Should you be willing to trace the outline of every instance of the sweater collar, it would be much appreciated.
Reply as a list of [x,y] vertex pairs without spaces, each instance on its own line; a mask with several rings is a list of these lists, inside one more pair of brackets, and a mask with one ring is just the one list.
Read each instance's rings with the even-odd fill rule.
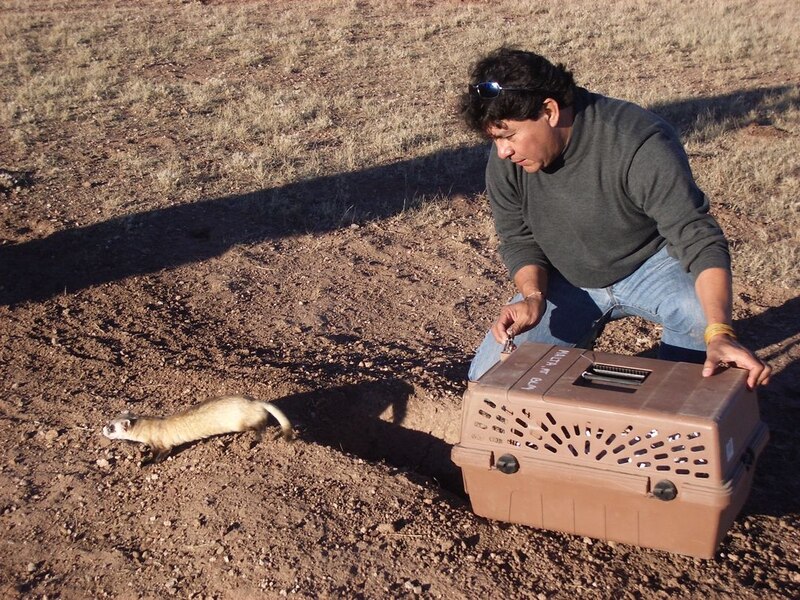
[[544,172],[551,173],[557,171],[567,164],[574,160],[579,153],[582,142],[582,133],[585,110],[589,102],[589,92],[584,88],[578,87],[575,94],[573,122],[569,140],[561,154]]

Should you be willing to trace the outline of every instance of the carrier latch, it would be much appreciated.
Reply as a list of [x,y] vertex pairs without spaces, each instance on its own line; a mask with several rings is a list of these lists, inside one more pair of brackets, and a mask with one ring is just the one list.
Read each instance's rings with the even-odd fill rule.
[[510,454],[504,454],[497,459],[495,466],[499,471],[505,474],[515,474],[520,468],[519,462],[516,457]]
[[674,483],[668,480],[661,480],[654,485],[652,492],[653,496],[660,500],[667,501],[673,500],[677,495],[677,489]]
[[500,357],[500,361],[504,361],[517,347],[514,341],[514,336],[510,329],[507,333],[507,339],[504,344]]

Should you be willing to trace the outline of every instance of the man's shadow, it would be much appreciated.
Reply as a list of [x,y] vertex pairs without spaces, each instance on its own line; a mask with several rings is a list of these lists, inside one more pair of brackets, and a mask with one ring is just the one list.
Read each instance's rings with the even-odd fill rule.
[[[221,255],[235,245],[252,245],[269,240],[275,241],[274,251],[280,252],[280,240],[293,234],[322,233],[355,224],[381,220],[450,195],[474,196],[483,189],[482,175],[486,148],[480,145],[441,151],[428,156],[362,170],[303,180],[275,188],[221,198],[205,199],[115,218],[90,225],[58,231],[46,237],[18,243],[0,239],[0,305],[11,305],[27,301],[41,301],[58,294],[73,293],[92,286],[206,260]],[[28,235],[30,231],[19,231],[18,235]]]

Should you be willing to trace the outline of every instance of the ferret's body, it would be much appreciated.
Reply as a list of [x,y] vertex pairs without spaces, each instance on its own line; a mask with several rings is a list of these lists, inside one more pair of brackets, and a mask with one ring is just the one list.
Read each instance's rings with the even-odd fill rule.
[[242,396],[225,396],[209,400],[167,417],[143,417],[126,413],[108,423],[103,429],[103,434],[110,439],[118,439],[138,442],[148,445],[151,449],[154,461],[163,460],[173,448],[187,443],[217,435],[252,430],[262,430],[265,426],[270,414],[280,423],[284,438],[291,439],[293,432],[291,424],[284,414],[273,404]]

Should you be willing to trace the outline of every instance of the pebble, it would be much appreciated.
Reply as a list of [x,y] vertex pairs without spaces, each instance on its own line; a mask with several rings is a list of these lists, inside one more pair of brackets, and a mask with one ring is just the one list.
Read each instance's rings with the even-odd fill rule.
[[110,465],[109,461],[103,458],[99,458],[101,459],[97,459],[96,463],[99,468],[104,469],[108,468]]
[[393,525],[389,523],[382,523],[377,526],[376,530],[380,533],[391,533],[395,532],[395,529]]

